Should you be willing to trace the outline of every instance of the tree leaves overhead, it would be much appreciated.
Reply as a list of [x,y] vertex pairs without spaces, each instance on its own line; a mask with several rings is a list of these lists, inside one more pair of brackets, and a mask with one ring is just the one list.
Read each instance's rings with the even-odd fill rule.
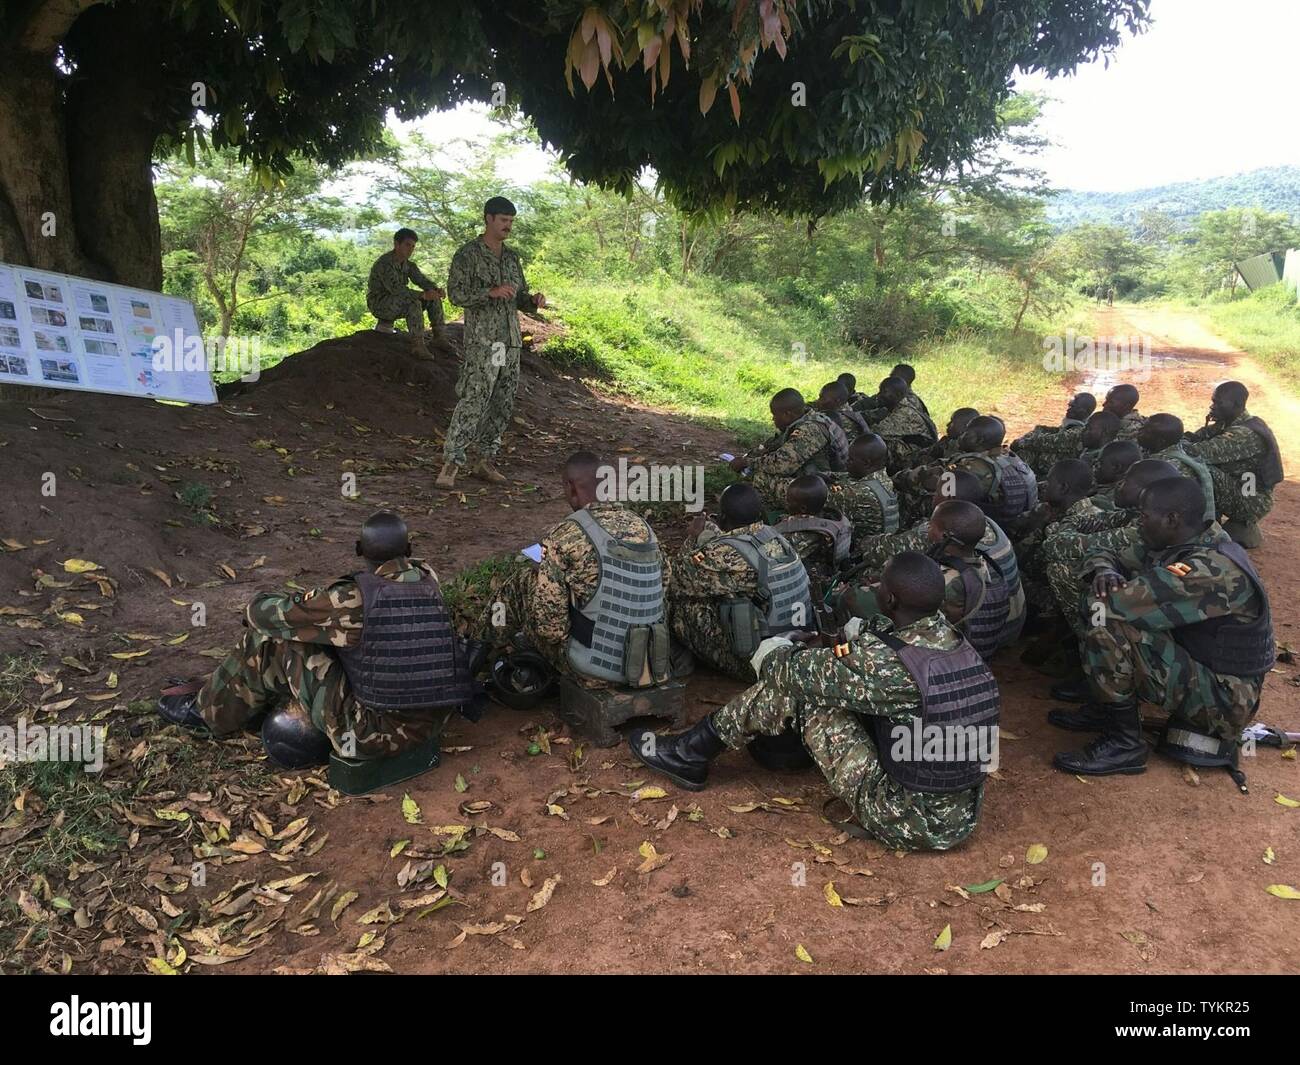
[[[177,0],[158,6],[159,110],[165,122],[164,147],[180,147],[202,126],[215,147],[236,146],[243,159],[266,172],[288,173],[295,153],[332,165],[378,150],[389,109],[405,120],[469,100],[488,101],[503,88],[508,104],[521,107],[577,178],[627,192],[645,167],[652,167],[672,201],[693,213],[725,207],[817,216],[859,201],[896,202],[929,174],[956,166],[997,131],[997,116],[1016,68],[1059,74],[1114,48],[1124,33],[1146,28],[1148,0],[803,0],[531,0],[422,4],[399,0]],[[96,40],[74,28],[63,49],[71,69]],[[207,100],[191,104],[192,83],[205,85]]]

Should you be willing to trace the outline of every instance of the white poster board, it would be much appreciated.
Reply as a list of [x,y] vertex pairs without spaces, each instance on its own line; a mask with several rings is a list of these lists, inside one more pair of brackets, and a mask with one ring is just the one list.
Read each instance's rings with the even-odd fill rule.
[[169,355],[202,346],[202,337],[192,302],[183,298],[0,262],[0,383],[129,395],[198,403],[217,402],[206,358],[172,359]]

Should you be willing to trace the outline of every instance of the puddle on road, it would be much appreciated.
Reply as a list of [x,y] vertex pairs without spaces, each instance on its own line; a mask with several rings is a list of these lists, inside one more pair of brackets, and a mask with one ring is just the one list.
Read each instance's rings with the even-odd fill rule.
[[1091,392],[1100,400],[1109,389],[1120,383],[1130,383],[1140,386],[1161,371],[1206,367],[1223,370],[1225,380],[1232,360],[1219,353],[1182,351],[1175,353],[1134,351],[1127,358],[1113,359],[1098,358],[1097,362],[1103,364],[1080,370],[1079,390]]

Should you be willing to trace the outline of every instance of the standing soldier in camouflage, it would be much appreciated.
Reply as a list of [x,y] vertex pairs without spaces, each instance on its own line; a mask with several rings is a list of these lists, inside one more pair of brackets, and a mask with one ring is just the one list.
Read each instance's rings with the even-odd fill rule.
[[1231,381],[1219,385],[1214,391],[1206,426],[1187,437],[1186,453],[1209,467],[1214,486],[1216,509],[1228,518],[1224,529],[1239,543],[1248,548],[1258,547],[1263,542],[1258,524],[1272,507],[1274,487],[1283,480],[1284,475],[1279,447],[1272,431],[1262,419],[1253,416],[1247,411],[1248,389],[1241,382]]
[[830,504],[851,522],[853,529],[851,555],[864,537],[897,532],[900,524],[899,503],[892,480],[885,469],[888,453],[884,441],[872,432],[857,438],[850,447],[846,469],[843,473],[830,473],[823,476],[830,488]]
[[516,213],[514,205],[505,197],[493,197],[484,204],[484,232],[458,250],[450,266],[448,287],[450,302],[465,309],[465,320],[462,363],[456,386],[457,402],[448,427],[444,450],[445,462],[436,482],[439,487],[451,489],[472,452],[479,457],[470,474],[492,483],[505,483],[506,479],[492,464],[512,412],[519,378],[522,338],[516,311],[532,312],[547,305],[544,294],[529,292],[518,255],[503,243],[510,233]]
[[721,495],[717,525],[700,513],[687,528],[687,539],[672,564],[670,617],[673,636],[717,671],[751,684],[756,679],[749,660],[761,639],[777,631],[816,628],[806,572],[792,544],[764,523],[762,501],[751,484],[731,484]]
[[[379,512],[365,522],[357,548],[368,568],[324,587],[295,593],[265,593],[253,599],[244,616],[246,631],[238,649],[224,659],[203,686],[191,685],[160,700],[159,711],[167,721],[224,736],[241,730],[269,711],[261,727],[264,744],[274,763],[294,768],[324,762],[331,750],[347,758],[370,761],[400,754],[437,737],[453,709],[468,704],[472,694],[464,650],[456,642],[443,605],[436,574],[425,562],[411,557],[406,525],[395,513]],[[377,631],[386,634],[380,643],[366,638]]]
[[[427,310],[432,328],[431,343],[442,351],[451,351],[445,338],[442,300],[445,293],[424,275],[411,259],[418,237],[414,230],[402,227],[394,235],[394,248],[376,260],[369,274],[366,302],[368,310],[376,316],[378,332],[394,333],[394,320],[405,319],[414,353],[419,357],[430,357],[425,345],[424,315]],[[410,283],[418,284],[420,292],[409,288]]]
[[1157,413],[1146,420],[1134,439],[1149,458],[1166,461],[1175,467],[1181,475],[1190,477],[1199,484],[1207,500],[1205,520],[1214,521],[1218,519],[1219,512],[1215,505],[1214,484],[1208,467],[1201,460],[1188,455],[1183,444],[1184,430],[1182,420],[1169,413]]
[[[944,582],[936,563],[910,551],[892,560],[882,576],[881,613],[868,624],[853,623],[833,647],[804,646],[806,640],[775,636],[763,642],[752,658],[758,682],[684,733],[661,737],[646,729],[634,729],[629,736],[629,748],[638,759],[688,790],[703,790],[712,761],[728,748],[739,749],[758,736],[777,737],[791,725],[836,797],[846,803],[858,825],[888,848],[946,850],[965,840],[976,827],[981,809],[985,775],[996,766],[996,730],[1000,703],[995,678],[940,612]],[[914,735],[935,725],[950,725],[989,740],[916,758]],[[961,671],[961,684],[946,684],[938,677],[950,678]]]
[[784,508],[786,488],[790,481],[802,474],[843,470],[847,459],[847,441],[842,431],[825,415],[807,405],[802,394],[797,389],[787,388],[774,395],[770,403],[770,411],[777,434],[751,455],[738,456],[729,463],[737,473],[751,468],[753,484],[769,511],[779,511]]
[[[613,470],[592,453],[583,451],[570,456],[563,468],[563,492],[574,513],[554,526],[541,541],[541,564],[513,573],[500,590],[500,612],[493,603],[475,635],[498,647],[514,642],[518,632],[558,671],[583,687],[604,688],[623,683],[610,661],[623,655],[628,629],[637,625],[661,626],[665,646],[667,642],[667,595],[670,577],[669,561],[662,556],[653,530],[644,519],[614,499],[606,501],[602,478]],[[633,564],[641,575],[633,578],[640,586],[636,601],[625,599],[607,582],[620,576],[617,566],[596,541],[614,541],[623,556],[639,554],[642,560]],[[611,633],[608,660],[594,661],[604,633]],[[614,612],[608,617],[603,612],[608,606]]]
[[1094,556],[1083,567],[1102,617],[1091,625],[1084,643],[1085,667],[1094,698],[1078,715],[1090,718],[1100,736],[1079,752],[1057,754],[1054,763],[1062,771],[1092,775],[1143,772],[1148,757],[1138,702],[1152,702],[1170,715],[1159,745],[1162,752],[1190,764],[1235,767],[1241,730],[1258,711],[1264,677],[1275,663],[1275,649],[1267,594],[1244,549],[1234,543],[1217,523],[1203,521],[1204,499],[1197,483],[1183,476],[1154,481],[1142,494],[1140,542],[1126,550]]

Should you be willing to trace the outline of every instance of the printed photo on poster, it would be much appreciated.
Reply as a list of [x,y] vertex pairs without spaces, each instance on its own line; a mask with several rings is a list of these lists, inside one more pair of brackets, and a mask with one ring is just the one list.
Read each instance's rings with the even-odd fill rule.
[[32,325],[46,325],[59,328],[67,328],[67,319],[65,313],[54,309],[42,307],[32,307],[31,311]]
[[17,327],[0,325],[0,348],[7,348],[17,351],[22,351],[21,338]]
[[42,377],[46,380],[74,384],[79,383],[79,372],[77,363],[73,360],[65,359],[42,358],[40,361]]
[[29,299],[50,303],[63,304],[62,288],[58,285],[49,282],[44,283],[28,279],[24,283],[25,290]]
[[0,352],[0,374],[27,377],[30,373],[28,361],[25,357],[17,355],[6,355]]
[[67,336],[42,330],[32,330],[36,348],[40,351],[57,352],[71,354],[71,349]]
[[6,320],[17,321],[16,305],[12,301],[0,299],[0,320]]
[[120,350],[116,342],[89,338],[83,338],[83,345],[87,354],[101,356],[120,356]]

